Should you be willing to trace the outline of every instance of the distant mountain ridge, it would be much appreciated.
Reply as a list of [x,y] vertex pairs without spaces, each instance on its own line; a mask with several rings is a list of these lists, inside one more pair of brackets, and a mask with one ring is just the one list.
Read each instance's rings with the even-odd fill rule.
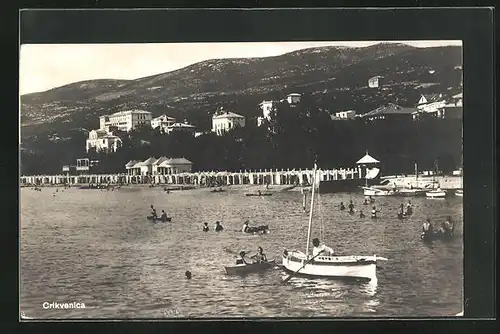
[[[73,83],[43,92],[21,95],[21,114],[22,136],[64,131],[71,128],[92,128],[98,126],[98,116],[126,109],[138,108],[150,111],[156,116],[164,113],[179,118],[186,118],[202,129],[209,127],[211,115],[220,105],[252,119],[258,114],[257,104],[264,99],[283,98],[287,93],[296,92],[311,95],[319,105],[333,110],[351,108],[368,109],[382,101],[410,103],[418,92],[414,88],[422,83],[438,83],[441,89],[456,88],[459,83],[454,67],[462,64],[461,47],[455,46],[428,48],[417,48],[404,44],[382,43],[362,48],[338,47],[320,47],[298,50],[278,56],[261,58],[238,58],[206,60],[169,72],[132,80],[99,79]],[[366,86],[369,78],[376,75],[385,76],[389,90],[368,91]],[[436,71],[431,76],[430,70]]]

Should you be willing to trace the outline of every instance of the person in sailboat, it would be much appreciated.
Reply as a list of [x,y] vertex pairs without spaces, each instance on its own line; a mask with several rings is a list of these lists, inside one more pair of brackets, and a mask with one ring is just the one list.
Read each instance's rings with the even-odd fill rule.
[[350,204],[348,205],[349,209],[349,213],[352,213],[350,214],[354,213],[354,205],[352,200],[350,200]]
[[218,232],[219,232],[223,230],[223,226],[221,225],[219,221],[216,222],[215,231]]
[[254,259],[257,263],[266,262],[267,262],[267,258],[265,254],[263,252],[263,248],[259,246],[258,249],[257,253],[250,258]]
[[360,213],[359,218],[365,218],[365,216],[362,209],[361,211],[360,209]]
[[371,213],[371,218],[377,218],[377,213],[381,212],[375,208],[377,207],[373,206]]
[[313,241],[313,256],[315,256],[319,254],[320,253],[324,254],[326,256],[334,256],[334,252],[333,249],[323,244],[320,244],[320,242],[318,238],[314,238]]
[[345,210],[345,207],[343,202],[341,202],[340,205],[340,210]]
[[207,222],[205,222],[203,228],[202,227],[203,232],[207,232],[209,231],[209,227]]

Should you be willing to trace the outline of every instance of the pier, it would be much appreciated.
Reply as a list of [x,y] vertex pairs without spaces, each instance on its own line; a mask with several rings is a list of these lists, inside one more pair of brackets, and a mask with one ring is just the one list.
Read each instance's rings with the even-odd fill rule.
[[[205,186],[243,185],[310,185],[312,180],[313,170],[291,169],[267,169],[263,170],[256,170],[250,171],[244,170],[236,172],[218,171],[203,171],[197,172],[160,175],[140,175],[118,174],[92,174],[70,175],[69,174],[20,176],[20,186],[67,185],[106,184],[114,185],[133,184],[141,184],[172,185],[170,184]],[[319,181],[352,180],[360,180],[363,172],[361,167],[356,168],[318,170]]]

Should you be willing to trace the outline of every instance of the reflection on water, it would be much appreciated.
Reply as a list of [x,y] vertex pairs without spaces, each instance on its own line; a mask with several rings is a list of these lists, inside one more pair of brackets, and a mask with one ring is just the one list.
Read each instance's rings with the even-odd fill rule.
[[[235,190],[214,194],[205,189],[166,194],[157,188],[124,188],[113,192],[71,189],[52,195],[50,188],[37,193],[28,189],[21,189],[21,308],[26,316],[38,318],[112,318],[284,316],[331,316],[335,317],[364,316],[432,316],[454,315],[462,309],[462,203],[460,197],[439,201],[422,198],[412,199],[415,215],[401,221],[395,217],[402,199],[377,197],[376,204],[382,211],[377,221],[338,211],[338,203],[353,200],[357,210],[368,211],[361,194],[334,194],[321,196],[324,228],[323,241],[342,255],[379,255],[388,258],[377,271],[377,282],[362,283],[294,277],[286,284],[281,283],[287,276],[280,267],[244,276],[226,275],[224,266],[234,264],[236,253],[243,250],[253,253],[261,245],[268,258],[280,262],[283,249],[304,251],[307,234],[308,214],[303,212],[301,193],[289,192],[276,193],[273,197],[246,198],[243,191]],[[439,222],[449,215],[455,220],[457,237],[449,242],[436,241],[428,245],[420,240],[421,223],[429,216],[435,222]],[[247,218],[255,225],[268,224],[272,233],[265,235],[247,235],[237,232]],[[42,308],[43,301],[84,302],[87,309],[47,310]],[[145,219],[151,204],[174,218],[172,223],[153,224]],[[226,230],[220,233],[213,232],[213,225],[219,219]],[[313,236],[319,236],[318,215],[314,214]],[[204,222],[208,222],[211,230],[207,233],[200,231]],[[192,271],[192,280],[187,280],[184,275],[186,270]]]

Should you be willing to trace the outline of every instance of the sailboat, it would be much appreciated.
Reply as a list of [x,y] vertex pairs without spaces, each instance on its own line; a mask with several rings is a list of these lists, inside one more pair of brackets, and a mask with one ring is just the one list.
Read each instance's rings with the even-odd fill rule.
[[314,201],[317,185],[317,167],[315,163],[314,167],[309,217],[309,221],[306,248],[304,253],[300,251],[290,251],[284,250],[282,262],[284,268],[288,271],[302,276],[314,278],[314,277],[340,279],[351,279],[363,281],[371,281],[376,279],[377,260],[387,260],[386,258],[374,256],[324,256],[320,253],[319,255],[313,256],[309,253],[311,236]]
[[[432,190],[426,192],[426,197],[431,198],[445,198],[447,195],[446,191],[442,190],[438,183],[438,187],[436,189]],[[437,172],[438,168],[437,167],[437,162],[435,162],[435,166],[433,176],[433,184],[435,181],[435,176],[434,176]]]

